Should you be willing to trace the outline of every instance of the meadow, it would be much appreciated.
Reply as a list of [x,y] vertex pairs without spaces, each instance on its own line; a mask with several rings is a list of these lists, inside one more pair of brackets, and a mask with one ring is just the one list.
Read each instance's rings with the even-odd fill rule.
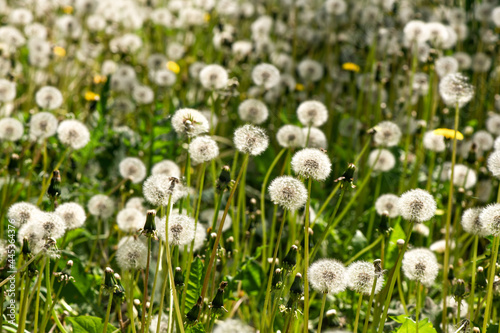
[[255,0],[0,0],[0,332],[143,333],[147,332],[208,333],[374,332],[417,333],[500,333],[500,3],[492,0]]

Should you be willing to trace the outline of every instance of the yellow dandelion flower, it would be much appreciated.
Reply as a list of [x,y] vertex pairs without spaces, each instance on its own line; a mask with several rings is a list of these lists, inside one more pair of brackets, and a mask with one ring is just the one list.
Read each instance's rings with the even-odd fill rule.
[[297,83],[295,89],[298,91],[303,91],[304,89],[304,85],[303,85],[299,83]]
[[93,93],[95,92],[87,91],[85,94],[85,99],[88,101],[98,101],[100,98],[99,94]]
[[172,61],[168,61],[167,64],[167,69],[168,69],[177,74],[180,72],[180,67],[176,62]]
[[60,57],[64,57],[66,55],[66,51],[63,47],[57,46],[56,45],[53,49],[53,53],[58,56]]
[[461,132],[450,129],[444,128],[439,128],[435,130],[432,132],[436,135],[444,136],[445,138],[452,139],[454,138],[456,131],[456,139],[459,140],[463,140],[464,138],[463,134]]
[[204,16],[204,18],[205,22],[209,22],[211,17],[209,13],[205,13]]
[[348,71],[350,71],[359,72],[361,67],[356,64],[349,62],[342,64],[342,69]]
[[95,75],[93,78],[94,85],[95,84],[105,83],[107,81],[107,77],[102,75]]
[[65,14],[72,14],[73,12],[73,7],[71,6],[64,6],[62,9]]

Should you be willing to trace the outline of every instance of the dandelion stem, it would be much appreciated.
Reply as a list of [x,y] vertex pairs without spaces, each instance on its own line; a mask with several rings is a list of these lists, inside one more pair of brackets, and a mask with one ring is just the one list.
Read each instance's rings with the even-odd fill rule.
[[309,267],[309,226],[310,210],[311,192],[312,182],[312,178],[308,178],[308,187],[307,189],[308,193],[305,211],[304,242],[304,269],[303,273],[304,281],[304,332],[307,333],[308,331],[309,307],[309,289],[308,276],[307,271]]
[[[162,241],[160,237],[156,268],[153,283],[152,292],[151,290],[150,306],[148,312],[146,324],[146,327],[149,327],[151,320],[154,301],[155,296],[158,277],[159,274],[162,254]],[[163,206],[161,209],[161,216],[163,213]]]
[[278,154],[273,161],[270,166],[264,178],[261,188],[260,206],[263,238],[263,244],[262,267],[265,272],[267,262],[266,261],[268,257],[267,252],[268,254],[267,243],[267,229],[266,225],[265,204],[265,194],[268,181],[271,174],[275,166],[279,160],[286,150],[284,147]]
[[454,184],[453,184],[455,164],[456,163],[457,141],[457,137],[459,122],[459,106],[457,102],[455,110],[454,129],[453,144],[451,166],[450,184],[449,185],[447,209],[446,217],[445,236],[445,247],[443,269],[443,303],[442,326],[445,333],[447,332],[447,307],[448,279],[449,262],[450,248],[450,235],[451,219],[453,200]]
[[416,323],[416,333],[418,333],[419,329],[419,324],[420,306],[420,293],[421,285],[419,280],[417,280],[416,283]]
[[374,278],[374,279],[370,296],[368,304],[368,308],[367,308],[365,320],[363,328],[363,333],[365,333],[368,331],[369,321],[371,314],[371,310],[375,294],[375,291],[377,283],[378,275],[376,274]]
[[129,286],[128,290],[129,294],[127,302],[128,308],[128,314],[130,321],[130,326],[132,329],[133,333],[136,333],[136,329],[135,324],[133,306],[134,286],[134,282],[133,271],[129,271]]
[[273,258],[270,269],[268,279],[265,298],[264,302],[263,313],[261,321],[261,329],[263,332],[266,330],[265,327],[267,320],[266,314],[270,296],[271,292],[271,287],[275,264],[280,244],[280,242],[286,218],[287,210],[284,210],[277,239],[277,242],[274,249]]
[[489,323],[489,318],[492,307],[493,299],[493,288],[495,275],[496,265],[497,260],[500,240],[500,236],[494,236],[493,241],[492,254],[490,263],[488,280],[487,287],[487,291],[486,308],[484,313],[484,317],[482,329],[482,332],[486,332],[486,329]]
[[[103,333],[106,333],[110,315],[111,308],[112,306],[113,296],[113,292],[110,292],[107,308],[105,319],[103,327]],[[144,321],[142,324],[141,331],[143,331],[144,323]],[[143,311],[145,312],[145,308]],[[144,315],[143,316],[144,318]]]
[[[147,260],[145,272],[144,282],[143,303],[143,307],[141,323],[141,333],[144,333],[146,314],[147,311],[146,306],[148,294],[148,289],[149,269],[150,265],[151,249],[151,236],[149,233],[147,236],[148,249],[147,252]],[[108,307],[110,306],[108,303]],[[112,292],[111,295],[112,297]]]
[[471,289],[469,297],[469,318],[472,319],[472,315],[474,312],[474,304],[475,292],[476,276],[477,254],[478,242],[479,236],[475,234],[474,238],[473,251],[472,266]]
[[360,293],[358,300],[357,306],[355,319],[353,331],[355,333],[357,333],[359,320],[360,314],[360,310],[362,305],[363,295],[364,294]]
[[321,333],[322,324],[324,313],[325,305],[326,303],[327,293],[323,293],[321,307],[319,319],[317,333]]

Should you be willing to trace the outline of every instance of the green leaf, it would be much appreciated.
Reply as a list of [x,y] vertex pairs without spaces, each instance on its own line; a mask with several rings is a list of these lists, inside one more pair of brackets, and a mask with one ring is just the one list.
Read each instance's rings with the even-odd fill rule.
[[[390,317],[395,321],[402,324],[396,331],[396,333],[416,333],[416,322],[410,318],[403,315],[396,317]],[[432,323],[428,322],[428,317],[418,322],[419,333],[435,333],[437,332],[433,327]]]
[[486,333],[495,333],[499,332],[499,324],[495,324],[495,325],[490,324],[490,326],[489,324],[486,330]]
[[[73,327],[73,333],[102,333],[104,324],[102,319],[97,317],[89,316],[81,316],[77,317],[69,317],[67,318],[71,323]],[[108,324],[106,332],[111,333],[117,330],[112,324]]]
[[267,280],[261,266],[254,260],[247,260],[242,266],[240,271],[237,274],[234,279],[242,281],[242,288],[247,294],[252,295],[257,295],[262,286],[262,283]]
[[204,330],[204,325],[200,323],[199,323],[195,325],[187,328],[185,332],[188,333],[206,333],[205,328]]
[[185,313],[189,311],[196,302],[200,295],[201,291],[202,283],[203,265],[201,259],[197,257],[192,264],[186,292]]

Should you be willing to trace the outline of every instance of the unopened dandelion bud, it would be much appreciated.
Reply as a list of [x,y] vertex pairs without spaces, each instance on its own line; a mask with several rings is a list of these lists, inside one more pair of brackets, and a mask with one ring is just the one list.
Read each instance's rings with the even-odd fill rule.
[[109,267],[108,266],[105,270],[105,277],[103,287],[109,291],[114,290],[114,289],[116,285],[116,280],[114,276],[114,271]]
[[29,244],[29,240],[28,237],[26,237],[23,239],[21,252],[26,258],[26,256],[30,256],[32,252],[31,251]]
[[50,185],[47,191],[48,195],[53,199],[61,195],[61,178],[59,170],[54,170]]
[[456,298],[463,298],[466,292],[465,288],[465,284],[463,280],[462,279],[458,279],[456,282],[453,294]]
[[227,287],[228,283],[227,281],[222,281],[220,284],[216,294],[213,300],[210,305],[210,309],[211,308],[217,311],[223,310],[223,311],[227,312],[227,311],[224,307],[224,289]]
[[298,248],[296,245],[292,245],[290,249],[286,255],[283,259],[283,267],[288,271],[292,271],[296,264],[297,258]]
[[404,247],[405,241],[402,239],[398,239],[397,241],[397,245],[399,249],[402,249]]
[[188,312],[186,315],[186,323],[190,325],[194,324],[198,321],[198,317],[202,308],[203,302],[203,298],[200,296],[197,301],[193,306]]
[[302,295],[303,291],[302,275],[299,273],[297,273],[292,284],[290,288],[290,292],[294,295],[291,296],[297,298]]
[[342,187],[347,184],[350,184],[351,188],[356,188],[355,187],[354,183],[353,185],[354,175],[356,168],[355,164],[351,163],[350,163],[345,171],[342,175],[342,176],[336,179],[335,182],[341,181],[341,187]]
[[75,279],[71,276],[71,270],[73,266],[73,262],[74,261],[70,260],[66,263],[66,267],[60,272],[55,272],[53,273],[57,278],[59,282],[63,282],[67,284],[70,281]]
[[454,266],[452,265],[449,266],[448,275],[448,279],[449,281],[453,281],[455,277],[454,272]]
[[382,262],[381,259],[375,259],[373,262],[374,267],[376,275],[380,275],[383,274]]
[[476,287],[481,289],[485,289],[487,285],[487,282],[483,267],[479,266],[477,270],[476,279]]
[[19,162],[20,158],[18,154],[14,153],[13,153],[10,158],[9,161],[7,169],[8,169],[9,174],[15,176],[19,174]]
[[121,283],[121,276],[117,273],[114,274],[114,275],[116,283],[116,287],[114,290],[114,298],[118,299],[119,300],[123,300],[125,297],[125,290],[122,284]]
[[228,257],[231,257],[231,253],[232,255],[234,248],[233,250],[234,242],[234,238],[235,237],[231,236],[226,239],[225,246],[226,253],[228,254]]
[[143,231],[142,233],[146,235],[153,235],[156,231],[156,221],[155,223],[156,211],[154,210],[148,210],[147,212],[145,225],[144,226]]
[[283,273],[282,269],[278,268],[277,268],[274,273],[273,275],[272,282],[272,288],[275,289],[281,289],[283,285],[282,281]]
[[174,283],[177,289],[184,286],[184,275],[183,275],[181,267],[176,267],[175,270],[174,279]]
[[472,331],[474,332],[472,333],[480,333],[480,331],[479,327],[474,327]]
[[383,235],[387,235],[390,233],[389,220],[389,213],[386,211],[385,210],[381,216],[380,221],[380,223],[378,229],[379,232]]
[[223,166],[218,179],[216,187],[218,194],[224,193],[223,192],[228,189],[231,182],[230,167],[226,165],[224,166]]

